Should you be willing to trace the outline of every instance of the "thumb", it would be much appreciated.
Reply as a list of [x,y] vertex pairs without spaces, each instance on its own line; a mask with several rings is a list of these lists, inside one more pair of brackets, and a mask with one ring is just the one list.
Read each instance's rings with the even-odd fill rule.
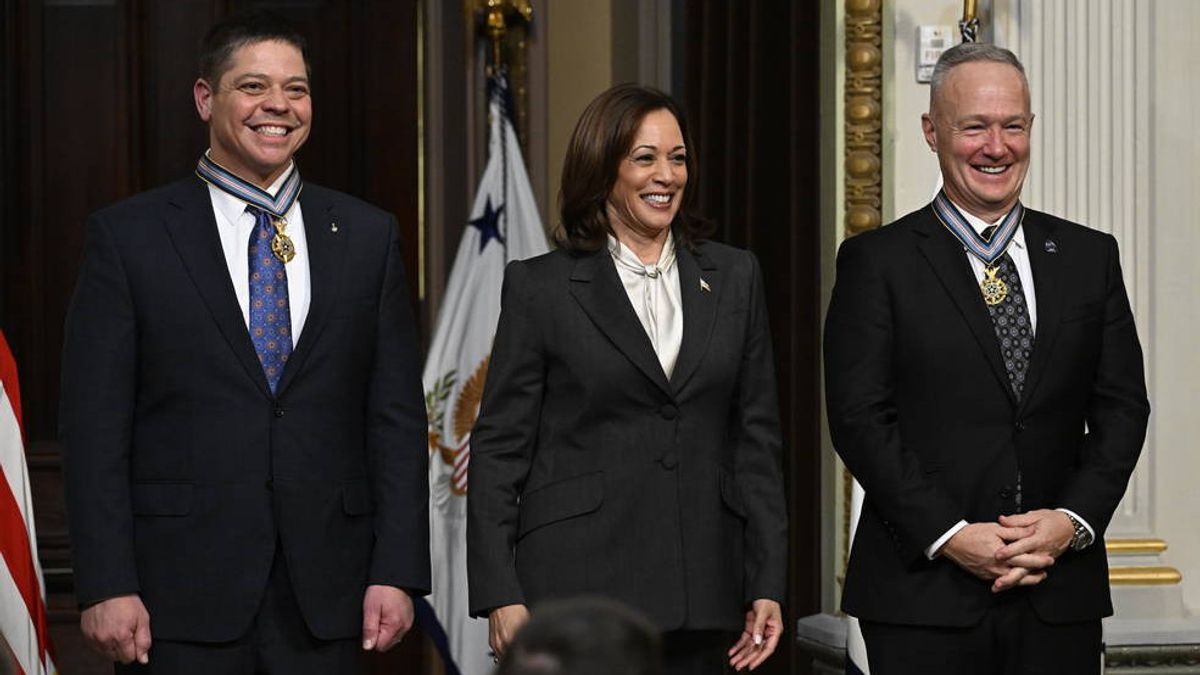
[[138,662],[144,665],[149,663],[149,652],[152,642],[148,616],[142,615],[135,626],[134,635],[135,657]]
[[362,636],[363,640],[362,647],[365,651],[373,649],[376,643],[378,636],[381,618],[381,607],[379,603],[367,598],[364,602]]
[[768,612],[764,611],[764,608],[758,606],[758,602],[753,606],[754,616],[754,621],[751,633],[753,643],[756,647],[762,645],[764,641],[764,633],[768,616]]

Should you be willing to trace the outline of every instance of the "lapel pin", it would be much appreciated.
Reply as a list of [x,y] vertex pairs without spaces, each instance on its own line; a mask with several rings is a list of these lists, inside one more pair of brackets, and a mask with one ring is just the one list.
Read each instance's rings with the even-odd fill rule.
[[331,233],[337,233],[339,230],[338,226],[336,222],[331,222],[330,229]]
[[711,288],[707,282],[702,278],[699,281],[700,289],[704,292],[711,292]]
[[1051,239],[1046,239],[1044,245],[1044,249],[1046,253],[1053,254],[1057,253],[1057,245],[1055,241]]

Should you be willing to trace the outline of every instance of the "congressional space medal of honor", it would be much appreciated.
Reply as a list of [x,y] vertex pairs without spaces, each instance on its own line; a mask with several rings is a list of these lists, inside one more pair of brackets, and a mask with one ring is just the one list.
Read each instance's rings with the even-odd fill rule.
[[266,213],[270,218],[275,231],[270,243],[273,256],[285,264],[294,259],[296,252],[294,243],[285,232],[287,225],[286,215],[296,201],[302,188],[302,182],[297,168],[293,166],[290,173],[274,196],[255,185],[237,176],[212,160],[207,153],[199,160],[196,171],[198,177],[214,187]]
[[980,282],[980,286],[985,302],[990,306],[998,305],[1004,301],[1008,294],[1008,288],[1006,283],[997,276],[998,268],[992,264],[985,267],[985,278]]
[[271,241],[271,250],[274,256],[281,262],[285,264],[291,261],[295,255],[295,248],[292,240],[288,237],[284,231],[287,225],[286,218],[272,218],[272,223],[275,229],[275,233]]
[[982,262],[986,273],[979,284],[986,305],[993,306],[1002,303],[1008,295],[1008,286],[998,275],[999,261],[1006,253],[1022,221],[1025,212],[1019,201],[992,230],[991,238],[985,238],[977,232],[945,195],[944,191],[939,191],[932,204],[934,214],[943,225],[963,246],[967,252]]

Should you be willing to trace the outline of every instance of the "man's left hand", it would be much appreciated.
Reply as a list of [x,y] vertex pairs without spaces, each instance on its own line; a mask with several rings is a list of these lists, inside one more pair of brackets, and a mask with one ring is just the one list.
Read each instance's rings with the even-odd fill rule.
[[364,650],[385,652],[398,643],[412,626],[414,621],[414,609],[411,597],[403,589],[384,585],[370,585],[365,592],[363,602],[363,615],[362,646]]
[[[1066,513],[1046,508],[1026,513],[999,517],[1001,526],[1015,528],[1025,528],[1030,533],[1024,537],[1008,543],[997,551],[995,555],[997,560],[1015,567],[1022,567],[1032,570],[1044,569],[1048,558],[1052,561],[1060,556],[1067,550],[1074,532],[1074,527]],[[1001,583],[1004,579],[998,579],[996,583]]]

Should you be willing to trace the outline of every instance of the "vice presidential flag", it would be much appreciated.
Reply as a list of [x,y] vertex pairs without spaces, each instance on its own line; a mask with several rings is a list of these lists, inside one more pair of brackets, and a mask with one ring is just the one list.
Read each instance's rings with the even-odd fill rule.
[[549,250],[511,120],[507,84],[502,75],[489,80],[489,107],[490,129],[488,162],[477,191],[469,222],[463,236],[450,274],[445,300],[438,317],[423,376],[429,422],[432,568],[434,588],[429,600],[446,636],[444,646],[458,671],[466,675],[484,675],[494,668],[488,648],[487,621],[468,618],[465,536],[466,522],[467,467],[470,461],[470,433],[477,416],[499,314],[504,266],[509,262],[536,256]]
[[[57,672],[53,663],[46,617],[44,582],[36,551],[36,534],[33,517],[33,505],[25,458],[20,421],[20,400],[15,362],[2,333],[0,333],[0,672],[10,665],[17,675],[51,675]],[[5,664],[11,655],[13,664]]]

